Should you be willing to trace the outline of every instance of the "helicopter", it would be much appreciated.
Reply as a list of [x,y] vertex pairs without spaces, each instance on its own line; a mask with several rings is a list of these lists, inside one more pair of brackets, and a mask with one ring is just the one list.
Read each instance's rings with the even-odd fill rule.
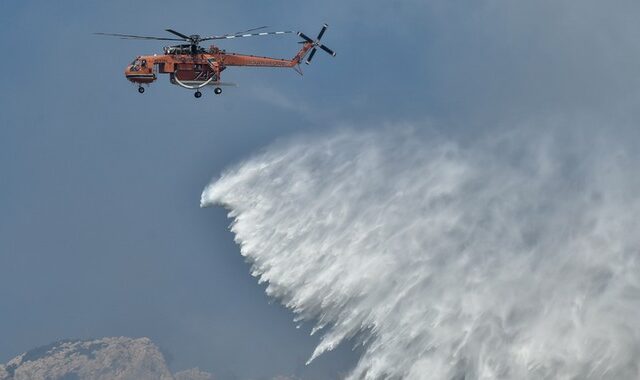
[[[222,86],[234,84],[221,82],[221,73],[228,67],[240,66],[259,67],[294,68],[301,75],[299,64],[308,55],[305,64],[310,63],[319,48],[334,57],[336,53],[320,42],[328,26],[325,22],[315,40],[301,32],[287,31],[277,31],[273,32],[261,31],[269,27],[263,26],[236,33],[203,37],[199,35],[187,35],[171,29],[165,29],[172,37],[157,37],[108,33],[93,33],[98,35],[119,37],[123,39],[131,39],[173,41],[179,41],[184,43],[165,47],[162,54],[146,55],[136,57],[125,69],[124,73],[127,79],[138,86],[138,92],[142,94],[146,91],[144,85],[148,85],[157,80],[158,74],[169,74],[170,83],[188,90],[195,90],[194,94],[195,98],[199,98],[203,95],[200,90],[206,86],[214,86],[214,93],[218,95],[222,93]],[[297,34],[302,40],[300,49],[292,59],[275,58],[227,52],[212,44],[209,48],[200,47],[201,43],[207,41],[262,36],[281,35],[285,34]]]

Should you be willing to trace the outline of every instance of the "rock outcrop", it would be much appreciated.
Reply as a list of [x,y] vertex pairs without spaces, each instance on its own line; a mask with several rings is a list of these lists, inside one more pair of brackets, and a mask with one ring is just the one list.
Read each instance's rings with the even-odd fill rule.
[[4,365],[0,365],[0,380],[177,380],[213,380],[213,376],[209,373],[194,369],[181,372],[175,376],[171,373],[161,352],[148,338],[137,338],[116,337],[93,340],[64,340],[34,349],[16,357]]

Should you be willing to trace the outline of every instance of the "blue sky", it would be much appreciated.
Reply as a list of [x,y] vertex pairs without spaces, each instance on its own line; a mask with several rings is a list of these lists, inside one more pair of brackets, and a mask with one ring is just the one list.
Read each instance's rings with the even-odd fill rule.
[[[448,135],[474,136],[522,122],[578,117],[632,127],[637,125],[640,81],[640,28],[637,23],[640,5],[629,0],[606,4],[595,1],[361,1],[291,2],[193,1],[177,6],[175,2],[7,1],[0,4],[3,88],[0,94],[0,298],[0,363],[35,346],[68,337],[147,336],[169,353],[174,370],[197,366],[228,378],[267,378],[279,374],[296,374],[306,379],[329,379],[350,368],[356,357],[347,346],[303,367],[317,341],[306,328],[296,329],[290,313],[266,297],[238,253],[223,209],[199,209],[200,192],[220,171],[279,139],[298,134],[319,134],[341,126],[366,129],[395,123],[432,121]],[[293,70],[228,69],[222,79],[239,84],[217,97],[210,90],[200,101],[162,77],[142,96],[123,78],[123,69],[136,55],[161,53],[162,43],[96,37],[93,32],[127,33],[162,36],[166,27],[186,33],[219,34],[270,24],[274,30],[292,29],[315,35],[324,21],[331,25],[323,41],[338,53],[335,59],[319,53],[301,79]],[[234,51],[292,58],[299,46],[294,36],[221,42],[220,47]]]

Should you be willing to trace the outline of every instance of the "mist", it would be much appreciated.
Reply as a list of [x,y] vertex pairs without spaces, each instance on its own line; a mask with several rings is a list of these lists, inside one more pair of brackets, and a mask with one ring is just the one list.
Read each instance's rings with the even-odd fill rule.
[[366,131],[338,130],[318,136],[293,138],[276,144],[226,172],[203,191],[201,205],[227,207],[236,241],[259,282],[266,284],[266,292],[295,313],[298,321],[311,321],[322,340],[309,356],[311,361],[349,339],[363,346],[363,355],[347,379],[464,379],[634,379],[638,377],[640,294],[638,200],[637,160],[630,143],[614,134],[596,133],[582,125],[546,125],[513,126],[469,142],[441,133],[433,126],[396,126]]

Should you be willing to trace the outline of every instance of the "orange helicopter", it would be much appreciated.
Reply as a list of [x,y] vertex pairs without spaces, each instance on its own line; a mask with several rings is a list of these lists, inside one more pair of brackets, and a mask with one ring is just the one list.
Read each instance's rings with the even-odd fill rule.
[[[187,43],[164,47],[164,54],[158,54],[137,57],[125,70],[125,75],[128,80],[138,85],[138,90],[141,94],[145,92],[144,86],[154,82],[157,78],[157,74],[169,74],[171,83],[190,90],[195,90],[194,95],[197,99],[203,95],[199,90],[207,86],[215,86],[214,93],[219,95],[223,92],[221,86],[234,84],[220,82],[221,74],[227,67],[236,66],[271,67],[293,68],[302,75],[299,65],[310,50],[306,63],[310,63],[318,48],[333,56],[337,54],[320,42],[328,26],[324,24],[315,41],[301,32],[288,31],[266,32],[254,32],[268,27],[256,28],[237,33],[204,37],[197,35],[186,35],[171,29],[165,30],[179,38],[171,38],[105,33],[93,33],[99,35],[112,36],[128,39],[159,40],[166,41],[182,41]],[[217,40],[259,36],[290,34],[295,33],[303,39],[301,48],[292,59],[284,59],[232,53],[228,53],[212,44],[207,50],[199,45],[202,41]]]

